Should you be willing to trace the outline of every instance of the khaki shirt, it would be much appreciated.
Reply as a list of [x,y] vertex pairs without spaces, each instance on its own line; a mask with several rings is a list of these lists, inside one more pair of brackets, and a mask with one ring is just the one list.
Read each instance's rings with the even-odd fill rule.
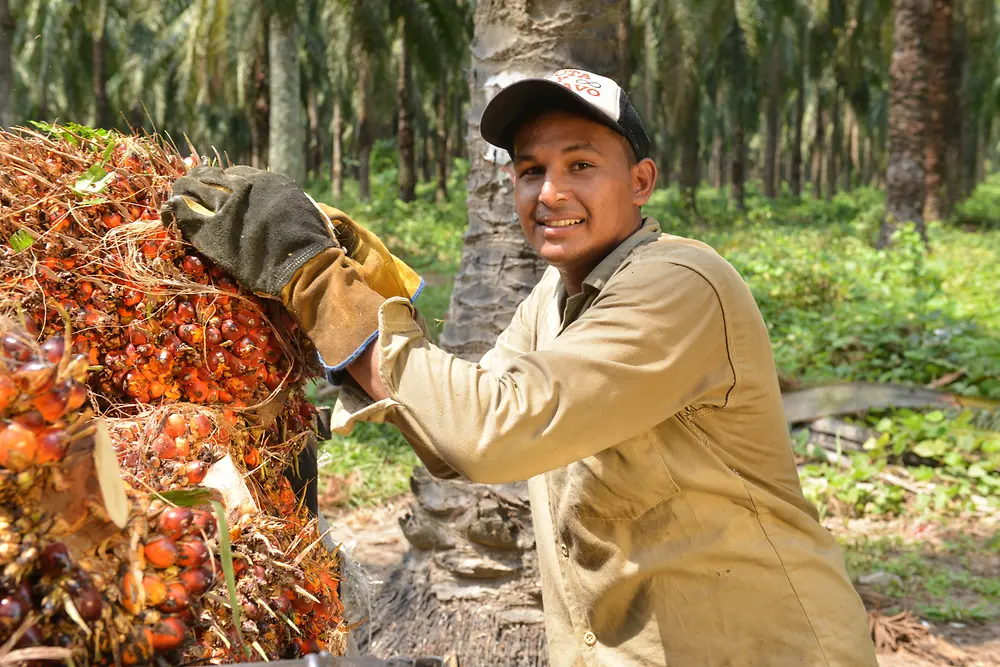
[[591,272],[580,294],[568,298],[555,269],[548,270],[480,364],[464,361],[428,343],[406,299],[390,300],[381,307],[379,349],[383,379],[392,397],[374,404],[352,391],[344,391],[334,419],[338,432],[347,432],[356,420],[388,420],[400,427],[432,474],[493,484],[528,479],[541,575],[550,663],[555,667],[585,665],[770,666],[877,666],[864,608],[845,571],[841,551],[802,494],[790,444],[767,330],[749,289],[732,266],[704,243],[661,233],[655,220],[649,219]]

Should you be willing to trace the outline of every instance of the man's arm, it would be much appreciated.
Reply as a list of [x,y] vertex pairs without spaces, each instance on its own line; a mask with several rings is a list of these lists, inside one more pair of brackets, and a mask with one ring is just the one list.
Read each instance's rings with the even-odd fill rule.
[[399,300],[383,305],[381,334],[364,361],[355,362],[350,371],[361,386],[396,405],[391,421],[429,453],[472,481],[498,483],[526,479],[594,454],[649,429],[686,406],[705,403],[723,405],[736,378],[728,354],[722,306],[712,284],[689,267],[657,262],[657,267],[625,267],[580,319],[571,325],[546,349],[531,351],[506,361],[495,372],[451,355],[425,341]]

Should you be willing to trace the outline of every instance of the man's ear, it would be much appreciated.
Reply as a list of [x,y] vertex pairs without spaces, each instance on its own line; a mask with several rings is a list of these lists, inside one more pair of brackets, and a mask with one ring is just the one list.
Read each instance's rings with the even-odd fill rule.
[[649,158],[645,158],[631,167],[631,172],[633,192],[633,204],[636,206],[642,206],[646,204],[653,192],[656,182],[658,174],[658,170],[654,161]]

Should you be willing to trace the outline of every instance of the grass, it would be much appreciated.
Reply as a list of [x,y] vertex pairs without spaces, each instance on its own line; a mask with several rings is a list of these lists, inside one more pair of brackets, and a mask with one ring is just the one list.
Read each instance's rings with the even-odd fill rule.
[[[862,380],[923,385],[950,375],[945,391],[1000,400],[1000,178],[995,175],[960,207],[952,224],[930,226],[930,253],[912,231],[902,231],[893,250],[877,251],[873,246],[884,211],[883,194],[867,188],[840,194],[829,201],[784,196],[772,201],[749,187],[746,212],[735,211],[724,194],[706,187],[698,191],[696,216],[684,211],[677,189],[657,190],[646,209],[667,232],[699,238],[713,246],[738,269],[753,291],[769,328],[779,373],[803,383]],[[822,464],[811,465],[803,477],[811,498],[827,513],[890,515],[908,511],[955,514],[968,511],[975,497],[995,501],[1000,480],[1000,434],[973,428],[972,445],[930,430],[957,432],[968,427],[961,415],[948,414],[941,425],[914,424],[915,417],[891,411],[877,418],[890,420],[891,432],[846,470]],[[446,315],[453,277],[459,266],[465,222],[465,164],[458,161],[450,179],[450,202],[434,204],[432,184],[420,184],[417,201],[405,204],[395,200],[395,163],[387,145],[375,150],[372,202],[358,202],[356,184],[349,181],[338,205],[382,237],[390,249],[421,272],[429,282],[417,303],[437,341]],[[406,490],[408,477],[417,459],[392,426],[363,424],[350,435],[325,442],[324,473],[350,486],[345,503],[354,506],[376,503]],[[908,470],[936,488],[934,496],[917,503],[910,493],[881,483],[878,475],[890,466],[902,466],[913,451],[937,452],[939,440],[964,453],[958,456],[945,451]],[[330,202],[328,182],[311,184],[313,196]]]

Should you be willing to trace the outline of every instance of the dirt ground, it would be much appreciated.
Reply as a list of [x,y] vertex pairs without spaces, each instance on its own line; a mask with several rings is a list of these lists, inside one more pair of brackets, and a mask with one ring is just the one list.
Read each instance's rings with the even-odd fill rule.
[[[973,667],[1000,667],[1000,621],[959,623],[917,621],[926,629],[919,632],[924,635],[903,644],[904,648],[894,652],[886,652],[879,655],[879,667],[933,667],[950,666]],[[376,589],[387,580],[408,548],[397,521],[405,514],[409,498],[404,495],[380,505],[351,511],[332,509],[327,513],[331,523],[335,525],[345,547],[369,574]],[[929,546],[948,537],[919,524],[900,522],[843,521],[833,520],[825,524],[838,537],[846,534],[872,536],[899,534],[918,537]],[[870,610],[876,608],[882,600],[878,592],[865,586],[858,587]],[[1000,570],[1000,553],[993,559],[985,553],[986,562],[978,562],[972,567],[994,569],[994,577]]]

